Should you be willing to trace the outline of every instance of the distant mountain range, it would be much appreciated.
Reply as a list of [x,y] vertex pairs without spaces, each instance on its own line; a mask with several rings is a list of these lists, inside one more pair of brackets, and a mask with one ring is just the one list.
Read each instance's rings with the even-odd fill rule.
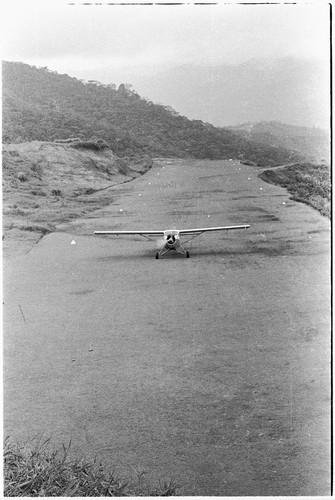
[[131,82],[136,91],[152,100],[153,102],[171,106],[181,114],[191,119],[197,119],[219,126],[237,125],[244,122],[275,121],[293,125],[329,129],[330,124],[329,111],[330,92],[329,65],[316,62],[311,62],[290,57],[275,59],[253,59],[238,65],[225,65],[216,67],[185,65],[148,77],[133,76]]
[[316,163],[329,163],[330,159],[330,135],[326,130],[315,128],[302,127],[284,124],[274,121],[269,122],[245,123],[240,125],[226,128],[235,132],[245,139],[271,146],[280,147],[303,156],[309,161]]

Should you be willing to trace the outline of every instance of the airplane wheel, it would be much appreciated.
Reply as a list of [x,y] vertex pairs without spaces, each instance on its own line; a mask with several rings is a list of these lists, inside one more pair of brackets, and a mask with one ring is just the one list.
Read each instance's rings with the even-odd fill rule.
[[160,254],[156,253],[155,258],[158,259],[159,259],[159,255]]
[[189,258],[190,256],[189,252],[187,250],[186,252],[186,258]]

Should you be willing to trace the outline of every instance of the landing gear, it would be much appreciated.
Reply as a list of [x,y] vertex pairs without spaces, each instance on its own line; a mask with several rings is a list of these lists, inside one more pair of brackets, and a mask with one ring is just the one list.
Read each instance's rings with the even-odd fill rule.
[[178,253],[179,253],[183,255],[187,258],[191,257],[190,256],[189,252],[184,250],[181,246],[180,248],[164,249],[159,252],[158,251],[155,255],[155,259],[160,259],[160,257],[164,255],[169,252],[169,251],[174,250]]

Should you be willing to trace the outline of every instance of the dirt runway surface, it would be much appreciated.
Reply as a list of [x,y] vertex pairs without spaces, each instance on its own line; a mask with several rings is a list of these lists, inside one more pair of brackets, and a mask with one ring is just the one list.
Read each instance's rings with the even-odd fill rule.
[[[161,160],[143,177],[111,189],[111,205],[42,239],[28,254],[5,262],[4,293],[4,433],[21,440],[42,434],[58,446],[72,439],[72,454],[89,458],[96,456],[126,477],[135,470],[146,471],[149,481],[173,479],[180,495],[226,496],[239,495],[330,495],[330,249],[329,221],[307,206],[290,201],[286,190],[265,183],[257,177],[258,170],[232,161],[195,161]],[[251,229],[203,235],[186,245],[190,252],[190,260],[172,253],[155,261],[156,244],[139,237],[100,237],[91,235],[97,229],[147,230],[245,224],[251,224]]]

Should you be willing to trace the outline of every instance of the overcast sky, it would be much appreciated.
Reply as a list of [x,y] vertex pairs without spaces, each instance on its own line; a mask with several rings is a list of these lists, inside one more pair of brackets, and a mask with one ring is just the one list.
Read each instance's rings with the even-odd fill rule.
[[137,72],[143,74],[182,64],[204,64],[209,65],[236,64],[255,57],[270,57],[295,56],[307,59],[322,59],[328,64],[329,57],[329,8],[326,2],[275,5],[275,4],[242,5],[234,3],[200,6],[189,1],[181,5],[108,5],[101,0],[89,5],[70,0],[8,0],[3,5],[1,37],[2,59],[9,61],[19,61],[38,66],[46,66],[52,70],[81,78],[117,83],[129,80],[128,76]]

